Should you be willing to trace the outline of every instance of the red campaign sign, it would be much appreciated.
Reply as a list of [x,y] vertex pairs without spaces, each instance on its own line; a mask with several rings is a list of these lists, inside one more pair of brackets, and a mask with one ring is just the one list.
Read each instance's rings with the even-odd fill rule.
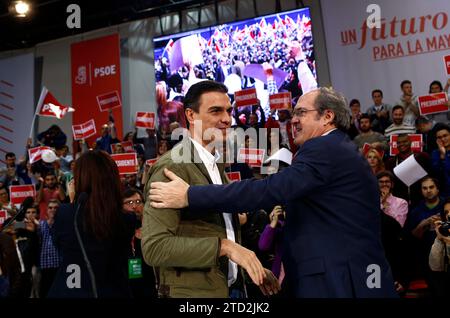
[[247,89],[235,92],[235,102],[237,107],[248,106],[256,105],[258,103],[256,89],[254,88],[249,88],[251,89]]
[[7,215],[8,215],[6,210],[0,210],[0,227],[1,229],[2,225],[5,221],[7,219]]
[[107,111],[114,108],[121,107],[121,104],[120,97],[117,91],[112,91],[114,92],[109,92],[104,94],[98,95],[96,98],[101,112]]
[[76,110],[73,114],[73,124],[79,125],[88,121],[94,119],[96,126],[96,134],[90,137],[86,140],[88,144],[93,143],[101,131],[101,126],[107,123],[109,115],[105,110],[112,109],[112,114],[114,118],[118,138],[121,139],[123,134],[122,125],[123,120],[121,103],[122,97],[121,93],[120,44],[120,39],[118,33],[106,36],[71,44],[71,72],[72,104]]
[[447,76],[450,76],[450,55],[446,55],[448,56],[444,56],[444,60],[446,71]]
[[111,156],[117,165],[119,170],[120,175],[121,174],[136,174],[137,172],[137,157],[136,153],[127,153],[123,154],[115,154],[111,155]]
[[149,112],[137,112],[136,115],[136,119],[135,126],[140,128],[153,129],[154,129],[155,119],[155,113]]
[[148,166],[153,166],[151,165],[155,164],[158,159],[159,158],[152,158],[154,159],[150,159],[146,160],[145,164]]
[[32,164],[40,160],[41,160],[42,151],[45,150],[51,150],[51,148],[46,146],[41,146],[37,147],[28,149],[29,159],[30,164]]
[[96,130],[95,123],[94,119],[92,119],[87,122],[79,125],[74,125],[72,126],[73,136],[74,140],[77,140],[86,139],[96,134]]
[[269,96],[270,109],[272,110],[279,109],[290,109],[292,104],[291,103],[292,99],[291,94],[291,92],[284,92],[275,94]]
[[10,199],[11,203],[16,205],[18,204],[20,205],[27,197],[31,197],[35,198],[36,194],[35,186],[33,185],[20,185],[18,186],[11,186],[9,187],[10,195]]
[[[411,142],[411,149],[414,153],[421,152],[422,152],[423,141],[422,136],[421,134],[409,134],[409,135]],[[397,143],[398,135],[391,135],[390,138],[390,156],[394,156],[398,154],[399,152],[398,153]]]
[[263,163],[264,153],[264,149],[248,148],[240,148],[238,154],[238,162],[241,162],[246,163],[251,167],[261,167],[262,163]]
[[241,177],[240,172],[227,172],[226,174],[228,178],[231,182],[240,181],[241,181]]
[[418,97],[419,107],[421,115],[424,115],[438,113],[445,112],[449,111],[447,94],[444,92],[433,94]]
[[125,153],[134,153],[135,151],[133,147],[133,143],[130,141],[124,141],[119,143],[111,144],[111,149],[112,153],[115,153],[118,144],[122,145],[122,147]]

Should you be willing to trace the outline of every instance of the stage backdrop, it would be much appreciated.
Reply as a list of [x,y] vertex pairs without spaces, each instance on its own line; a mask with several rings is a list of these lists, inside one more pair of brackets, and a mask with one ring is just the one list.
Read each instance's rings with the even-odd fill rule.
[[[413,92],[417,95],[428,94],[429,84],[434,80],[440,80],[444,86],[447,79],[444,65],[443,56],[450,54],[450,5],[448,0],[410,0],[406,1],[396,0],[380,0],[376,1],[368,0],[322,0],[321,3],[331,79],[333,87],[343,92],[348,99],[357,98],[361,101],[363,111],[372,105],[371,91],[376,88],[380,88],[384,93],[384,101],[392,104],[398,100],[401,94],[400,85],[401,81],[407,79],[412,80]],[[366,21],[373,11],[367,13],[366,9],[372,3],[376,3],[381,10],[380,28],[371,29],[367,26]]]
[[108,122],[108,110],[112,109],[119,139],[122,139],[122,101],[120,71],[120,59],[119,38],[118,34],[112,35],[72,44],[71,49],[72,106],[76,110],[73,114],[73,124],[76,125],[82,124],[92,119],[95,121],[97,134],[95,136],[88,138],[89,144],[101,135],[101,126]]
[[8,152],[15,152],[17,159],[25,154],[25,145],[30,132],[30,129],[34,113],[34,58],[33,54],[27,54],[0,60],[0,162],[4,163],[4,155]]

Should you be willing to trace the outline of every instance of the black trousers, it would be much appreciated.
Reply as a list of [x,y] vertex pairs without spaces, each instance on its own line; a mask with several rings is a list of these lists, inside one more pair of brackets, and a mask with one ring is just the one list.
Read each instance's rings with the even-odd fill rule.
[[46,298],[49,291],[53,283],[55,277],[58,270],[58,268],[46,268],[41,270],[40,293],[40,297],[42,298]]

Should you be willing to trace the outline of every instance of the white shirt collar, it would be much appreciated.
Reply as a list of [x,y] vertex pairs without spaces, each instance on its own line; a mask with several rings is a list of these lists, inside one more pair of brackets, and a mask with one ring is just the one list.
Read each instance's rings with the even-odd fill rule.
[[197,141],[192,138],[189,137],[198,153],[203,163],[208,164],[214,166],[216,163],[220,158],[220,155],[216,150],[214,155],[209,152],[206,148]]
[[335,130],[337,130],[337,128],[334,128],[330,130],[321,135],[321,136],[325,136],[329,134]]

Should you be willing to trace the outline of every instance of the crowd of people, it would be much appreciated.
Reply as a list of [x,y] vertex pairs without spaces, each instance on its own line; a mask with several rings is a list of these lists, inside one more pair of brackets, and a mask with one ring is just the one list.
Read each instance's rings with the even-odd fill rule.
[[[165,153],[187,140],[172,140],[169,135],[176,128],[192,125],[197,115],[186,110],[184,103],[195,105],[190,95],[187,101],[179,100],[171,113],[157,129],[147,129],[145,138],[137,138],[137,130],[127,133],[121,142],[115,132],[114,119],[111,115],[95,142],[77,141],[71,155],[65,133],[56,124],[38,135],[35,144],[52,147],[56,156],[51,162],[40,160],[30,165],[28,150],[34,146],[32,140],[27,141],[25,155],[18,160],[15,153],[5,154],[6,165],[0,170],[0,209],[8,213],[0,234],[0,296],[23,298],[68,297],[93,297],[91,282],[85,274],[80,294],[68,292],[63,273],[69,264],[82,264],[82,270],[89,271],[73,225],[75,212],[81,192],[91,194],[81,209],[84,213],[79,220],[82,241],[92,263],[98,297],[141,297],[192,296],[189,290],[170,286],[169,278],[175,281],[181,267],[196,268],[208,257],[202,254],[194,263],[186,252],[171,256],[177,249],[156,242],[149,229],[157,229],[160,238],[164,231],[177,232],[177,225],[187,222],[189,226],[180,227],[189,238],[195,231],[208,231],[194,221],[196,215],[174,215],[170,221],[164,220],[170,213],[155,210],[143,218],[149,187],[148,180],[165,180],[162,171],[152,169],[147,159],[169,158]],[[421,116],[411,82],[406,80],[400,86],[402,94],[398,102],[391,106],[383,101],[383,92],[378,89],[372,91],[373,104],[364,113],[358,100],[352,99],[347,108],[350,118],[350,126],[345,132],[367,162],[367,169],[378,181],[379,213],[381,220],[381,242],[395,282],[395,289],[400,296],[412,296],[416,282],[423,282],[420,292],[423,296],[448,296],[450,288],[448,263],[450,207],[450,112]],[[285,283],[282,238],[289,221],[283,201],[267,209],[240,212],[236,219],[230,219],[240,231],[233,240],[241,245],[229,244],[230,237],[214,232],[210,235],[222,238],[222,247],[199,240],[190,242],[198,253],[207,248],[212,263],[219,272],[208,273],[213,279],[219,279],[235,265],[214,264],[216,255],[225,256],[245,269],[242,276],[235,276],[230,286],[245,286],[247,297],[258,297],[279,292],[273,281],[266,285],[257,279],[261,273],[251,271],[237,255],[252,253],[267,271],[264,276],[273,275],[282,288]],[[245,129],[256,128],[279,129],[279,143],[272,149],[288,148],[294,155],[300,146],[293,141],[293,116],[303,116],[289,110],[265,111],[260,104],[241,110],[230,103],[230,127]],[[138,158],[138,173],[120,176],[108,154],[124,152],[123,141],[131,142]],[[428,175],[408,187],[394,174],[394,168],[412,155]],[[263,179],[267,177],[262,169],[239,161],[224,166],[226,172],[239,172],[242,179]],[[19,206],[10,203],[9,185],[35,184],[37,196],[28,198]],[[422,151],[413,151],[410,134],[422,134]],[[436,81],[430,84],[430,93],[448,91],[450,80],[444,85]],[[160,101],[166,106],[171,92],[162,86]],[[210,296],[228,297],[227,293],[215,285]],[[390,136],[397,136],[396,155],[390,153]],[[194,184],[203,184],[197,171],[188,171]],[[204,216],[203,222],[222,224],[223,219]],[[244,297],[236,291],[231,297]],[[248,141],[239,147],[250,147]],[[223,94],[228,89],[216,88]],[[189,279],[198,279],[194,272]],[[168,285],[174,290],[165,289]]]

